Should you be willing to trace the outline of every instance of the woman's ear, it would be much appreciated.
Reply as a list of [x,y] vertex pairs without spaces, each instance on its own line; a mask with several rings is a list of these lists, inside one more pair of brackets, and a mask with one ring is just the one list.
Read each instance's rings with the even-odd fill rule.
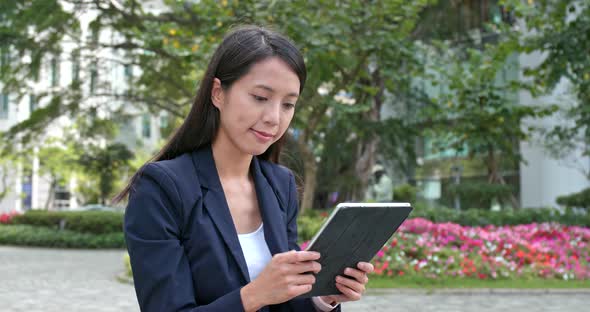
[[213,105],[219,109],[221,109],[222,106],[224,102],[224,91],[221,85],[221,81],[217,78],[214,78],[211,93],[211,98]]

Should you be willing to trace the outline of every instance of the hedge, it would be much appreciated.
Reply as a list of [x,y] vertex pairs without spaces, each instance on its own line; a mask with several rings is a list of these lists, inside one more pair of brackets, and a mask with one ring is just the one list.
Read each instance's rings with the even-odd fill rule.
[[554,222],[566,225],[574,225],[590,227],[590,214],[582,214],[567,210],[564,212],[551,208],[526,208],[515,210],[494,211],[479,209],[470,209],[458,211],[454,209],[446,208],[433,208],[423,205],[417,204],[411,214],[411,218],[421,217],[438,223],[445,222],[451,222],[466,226],[484,226],[489,224],[499,226],[550,222]]
[[85,248],[89,249],[110,248],[125,248],[125,244],[123,232],[103,234],[96,234],[82,233],[66,230],[60,230],[43,227],[27,225],[0,225],[0,245],[33,246],[42,247],[65,248]]
[[56,229],[60,229],[60,223],[63,224],[63,229],[81,233],[101,234],[116,233],[122,232],[123,228],[123,212],[100,211],[54,211],[30,210],[23,214],[15,216],[11,219],[11,224],[16,224],[38,226]]
[[582,191],[565,196],[561,196],[556,199],[557,203],[564,206],[572,208],[579,208],[590,209],[590,188],[587,188]]

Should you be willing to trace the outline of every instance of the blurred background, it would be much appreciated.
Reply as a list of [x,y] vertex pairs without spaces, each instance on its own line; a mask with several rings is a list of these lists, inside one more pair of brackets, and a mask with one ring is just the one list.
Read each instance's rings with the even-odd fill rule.
[[[384,277],[418,275],[419,285],[454,270],[455,276],[514,281],[520,277],[584,281],[589,288],[590,196],[590,3],[582,0],[384,0],[251,1],[97,0],[0,0],[0,241],[1,245],[125,249],[120,226],[125,203],[111,206],[110,199],[121,190],[131,175],[155,154],[188,113],[200,79],[215,48],[229,29],[245,23],[270,27],[289,36],[304,53],[309,76],[289,132],[287,148],[281,162],[296,172],[301,191],[300,242],[310,239],[336,204],[345,201],[410,201],[415,209],[401,234],[412,242],[401,246],[391,240],[375,261]],[[468,262],[456,267],[430,264],[436,255],[438,264],[462,257],[472,259],[473,273]],[[490,264],[489,257],[505,259],[504,276],[498,262]],[[457,244],[440,240],[436,233],[453,236]],[[506,235],[517,238],[505,244]],[[569,246],[558,253],[555,246]],[[432,272],[421,272],[432,265]]]

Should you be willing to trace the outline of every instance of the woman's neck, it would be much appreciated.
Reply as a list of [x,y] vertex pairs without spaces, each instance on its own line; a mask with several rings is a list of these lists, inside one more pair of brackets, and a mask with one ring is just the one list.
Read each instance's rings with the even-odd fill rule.
[[218,135],[216,139],[212,143],[212,152],[215,163],[220,179],[240,179],[249,177],[249,170],[253,155],[244,153],[237,148],[229,139],[222,135]]

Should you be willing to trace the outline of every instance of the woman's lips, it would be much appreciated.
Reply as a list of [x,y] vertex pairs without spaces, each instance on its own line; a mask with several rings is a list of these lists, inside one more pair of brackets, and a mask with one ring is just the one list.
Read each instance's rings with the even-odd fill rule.
[[257,138],[262,141],[266,141],[271,140],[274,136],[275,135],[266,132],[254,130],[255,129],[251,129]]

